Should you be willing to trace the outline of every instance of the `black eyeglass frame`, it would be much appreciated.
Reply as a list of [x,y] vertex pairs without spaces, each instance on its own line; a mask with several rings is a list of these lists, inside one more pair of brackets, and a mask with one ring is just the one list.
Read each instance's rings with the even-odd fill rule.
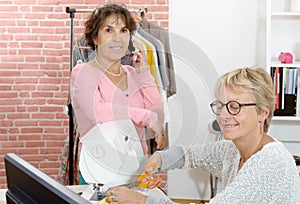
[[[214,109],[214,105],[215,107],[217,102],[218,103],[222,105],[221,110],[225,105],[226,107],[226,108],[229,114],[234,115],[236,115],[240,113],[242,107],[247,106],[255,106],[258,104],[254,103],[240,103],[236,101],[229,101],[225,104],[220,101],[212,101],[214,102],[210,103],[210,107],[211,107],[213,113],[217,115],[221,115],[217,113],[216,113]],[[232,113],[229,108],[228,105],[233,102],[236,103],[238,105],[239,109],[237,112],[238,113]]]

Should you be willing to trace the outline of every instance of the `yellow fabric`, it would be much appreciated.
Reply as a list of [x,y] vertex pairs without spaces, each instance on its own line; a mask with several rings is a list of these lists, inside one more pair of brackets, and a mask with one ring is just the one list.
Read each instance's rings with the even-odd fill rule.
[[146,46],[146,51],[148,58],[148,63],[150,70],[151,73],[154,78],[156,86],[158,87],[157,76],[155,61],[154,54],[153,55],[154,50],[153,52],[151,45],[144,39],[139,36],[135,36]]
[[101,200],[98,204],[109,204],[108,198],[106,196],[105,198]]

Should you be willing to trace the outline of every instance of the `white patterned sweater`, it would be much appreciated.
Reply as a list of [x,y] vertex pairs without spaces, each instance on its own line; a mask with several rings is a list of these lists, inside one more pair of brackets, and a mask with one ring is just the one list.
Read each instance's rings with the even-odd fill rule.
[[[291,204],[300,203],[300,177],[293,157],[281,142],[277,141],[266,144],[260,151],[250,157],[244,164],[242,168],[238,171],[240,156],[238,150],[232,141],[223,140],[204,146],[180,147],[174,147],[160,153],[162,157],[162,171],[178,168],[199,168],[208,170],[211,173],[221,178],[222,182],[222,191],[217,194],[214,198],[210,200],[209,204],[229,204],[242,203],[261,204],[265,203],[270,204]],[[147,200],[146,204],[166,204],[173,203],[168,200],[156,198],[149,196]]]

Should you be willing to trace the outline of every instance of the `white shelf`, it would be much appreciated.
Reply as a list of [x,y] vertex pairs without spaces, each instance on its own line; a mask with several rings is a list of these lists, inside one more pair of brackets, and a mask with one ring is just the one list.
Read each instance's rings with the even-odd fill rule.
[[300,69],[300,62],[298,61],[293,62],[295,63],[290,64],[286,64],[282,63],[279,61],[271,61],[271,62],[270,66],[273,67],[299,67]]
[[271,119],[274,121],[299,121],[300,123],[300,117],[294,116],[275,116]]
[[273,12],[272,11],[271,16],[296,16],[300,17],[300,12]]

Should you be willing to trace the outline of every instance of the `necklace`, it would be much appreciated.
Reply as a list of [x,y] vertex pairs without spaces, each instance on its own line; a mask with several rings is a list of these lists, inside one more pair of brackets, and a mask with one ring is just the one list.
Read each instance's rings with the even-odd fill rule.
[[122,71],[121,65],[120,68],[120,72],[117,74],[111,72],[106,69],[103,69],[99,62],[98,61],[96,57],[95,56],[95,61],[97,65],[98,65],[100,69],[104,71],[104,72],[116,77],[119,77],[121,75]]

